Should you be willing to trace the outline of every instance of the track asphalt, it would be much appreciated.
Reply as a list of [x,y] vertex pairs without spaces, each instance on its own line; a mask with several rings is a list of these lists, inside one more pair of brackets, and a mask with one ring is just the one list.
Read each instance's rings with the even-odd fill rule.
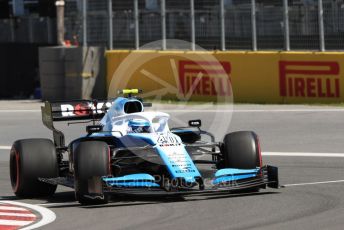
[[[344,154],[344,107],[326,106],[264,105],[245,105],[235,105],[231,120],[226,131],[253,130],[259,135],[263,152],[278,154],[267,154],[263,158],[264,163],[279,166],[280,182],[287,186],[278,190],[268,189],[256,194],[209,196],[194,196],[176,199],[170,199],[115,197],[109,204],[102,206],[88,206],[82,207],[75,201],[73,191],[59,186],[56,195],[48,200],[41,199],[17,200],[29,204],[37,204],[48,208],[56,214],[56,221],[40,229],[181,229],[344,229],[344,157],[329,157],[325,154]],[[8,161],[9,155],[9,147],[16,139],[36,137],[52,137],[51,132],[41,124],[40,103],[35,101],[0,101],[0,200],[15,200],[10,186]],[[199,109],[195,105],[187,109],[177,109],[173,106],[167,105],[161,108],[172,116],[185,121],[194,118],[202,118],[204,129],[221,126],[223,121],[214,119],[216,113],[230,114],[227,107]],[[74,125],[64,128],[68,134],[67,141],[83,133],[85,128]],[[317,153],[325,156],[314,157]],[[217,134],[217,138],[221,138],[223,134]]]

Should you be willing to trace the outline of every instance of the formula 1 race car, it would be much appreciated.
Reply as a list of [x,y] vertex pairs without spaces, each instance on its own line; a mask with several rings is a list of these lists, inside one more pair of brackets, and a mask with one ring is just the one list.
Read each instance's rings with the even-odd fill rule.
[[[108,203],[109,195],[122,194],[171,196],[169,195],[210,194],[227,193],[240,191],[255,192],[262,188],[270,187],[275,188],[279,187],[277,167],[269,166],[263,166],[258,136],[252,131],[243,131],[226,134],[222,142],[215,142],[214,136],[210,133],[201,129],[201,120],[189,120],[189,127],[180,127],[169,129],[168,123],[169,115],[162,112],[147,112],[143,109],[152,105],[144,102],[141,98],[132,95],[140,90],[122,90],[123,96],[108,101],[86,100],[80,100],[64,102],[46,102],[42,109],[42,116],[43,124],[53,131],[53,142],[49,139],[26,139],[14,141],[10,155],[10,177],[13,190],[18,197],[52,196],[55,192],[57,185],[63,185],[74,189],[77,200],[82,204],[91,204]],[[93,124],[85,126],[87,133],[65,145],[65,138],[63,133],[54,127],[54,121],[66,121],[74,123],[81,123],[80,119]],[[212,166],[213,172],[210,178],[205,177],[200,169],[200,164]],[[204,141],[202,137],[207,137],[211,141]],[[200,159],[207,154],[209,159]]]

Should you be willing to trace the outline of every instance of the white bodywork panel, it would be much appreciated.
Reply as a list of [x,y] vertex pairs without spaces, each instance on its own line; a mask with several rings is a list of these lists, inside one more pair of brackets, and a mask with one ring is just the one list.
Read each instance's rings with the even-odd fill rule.
[[112,132],[112,136],[123,136],[131,132],[131,130],[128,124],[130,120],[137,119],[144,120],[149,122],[151,127],[152,127],[151,132],[154,133],[165,133],[169,131],[168,120],[170,116],[166,113],[160,112],[141,112],[122,115],[118,116],[109,114],[110,110],[106,119],[103,118],[100,122],[104,126],[103,131],[107,131]]

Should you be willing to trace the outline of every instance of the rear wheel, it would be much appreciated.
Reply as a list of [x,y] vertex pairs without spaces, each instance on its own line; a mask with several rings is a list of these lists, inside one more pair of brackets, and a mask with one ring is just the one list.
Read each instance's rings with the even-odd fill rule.
[[[224,138],[222,149],[221,149],[223,160],[220,165],[220,168],[228,168],[249,169],[253,169],[257,167],[262,167],[262,160],[259,141],[258,136],[254,132],[248,131],[238,131],[240,132],[235,132],[227,134]],[[254,192],[259,191],[259,187],[251,189],[244,191],[247,192],[247,191]]]
[[25,139],[14,142],[10,154],[10,176],[12,188],[17,197],[31,197],[50,196],[54,194],[57,186],[39,181],[38,178],[51,178],[58,177],[58,165],[55,147],[51,140],[47,139]]
[[98,141],[86,141],[78,144],[77,145],[74,151],[74,160],[75,182],[75,192],[76,198],[80,203],[84,205],[91,204],[104,204],[108,202],[108,196],[103,193],[101,177],[105,176],[110,174],[110,154],[108,145],[104,142]]

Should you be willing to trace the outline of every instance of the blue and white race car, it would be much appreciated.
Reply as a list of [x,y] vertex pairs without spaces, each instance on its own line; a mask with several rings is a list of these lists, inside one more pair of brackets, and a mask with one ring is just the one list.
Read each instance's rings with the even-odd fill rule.
[[[252,131],[243,131],[226,134],[222,142],[216,142],[214,136],[210,133],[201,129],[201,120],[191,120],[188,127],[169,128],[168,122],[170,116],[162,112],[146,112],[144,107],[151,105],[143,102],[140,98],[131,95],[140,90],[122,90],[123,96],[111,101],[81,100],[62,102],[46,102],[42,110],[42,116],[43,124],[53,131],[53,141],[49,139],[30,139],[18,140],[13,144],[10,155],[10,177],[13,190],[18,197],[52,196],[55,192],[57,185],[62,185],[74,188],[77,200],[82,204],[90,204],[107,203],[110,195],[120,194],[153,195],[169,196],[174,195],[185,195],[205,193],[214,194],[236,192],[257,192],[262,188],[270,187],[279,188],[278,175],[278,168],[271,166],[263,166],[258,136]],[[93,124],[86,127],[87,134],[70,142],[66,146],[64,134],[54,127],[54,121],[66,121],[80,124],[80,120],[89,121]],[[209,166],[207,173],[203,173],[200,164]],[[204,141],[203,136],[208,136],[209,141]],[[209,178],[209,168],[213,173]]]

